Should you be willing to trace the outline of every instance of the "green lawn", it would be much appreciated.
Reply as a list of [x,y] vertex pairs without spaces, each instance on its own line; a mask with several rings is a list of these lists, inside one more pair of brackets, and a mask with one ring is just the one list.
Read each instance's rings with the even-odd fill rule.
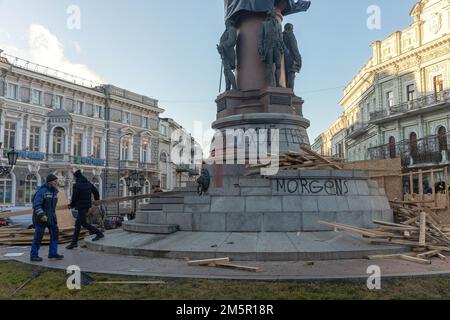
[[292,300],[311,299],[444,299],[450,299],[450,279],[439,278],[423,280],[386,280],[382,282],[382,290],[371,293],[363,282],[307,282],[285,281],[232,281],[212,280],[164,279],[88,274],[96,281],[124,281],[161,280],[167,282],[163,284],[153,285],[115,285],[93,284],[84,287],[79,291],[69,291],[66,287],[66,280],[64,271],[54,271],[43,268],[41,275],[26,286],[12,297],[10,295],[28,279],[36,268],[14,262],[0,262],[0,299],[82,299],[97,300],[102,299],[139,300],[143,299],[186,300],[216,300],[223,299],[227,300],[280,299]]

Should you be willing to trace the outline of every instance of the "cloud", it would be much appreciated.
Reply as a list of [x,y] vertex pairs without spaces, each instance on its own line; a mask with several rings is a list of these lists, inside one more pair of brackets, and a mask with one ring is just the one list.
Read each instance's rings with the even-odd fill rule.
[[0,29],[0,39],[3,38],[9,40],[11,39],[11,37],[10,33],[3,29]]
[[[72,63],[65,55],[64,47],[56,36],[43,26],[37,24],[33,24],[29,26],[28,35],[28,48],[23,49],[12,45],[4,44],[0,44],[0,48],[4,50],[8,54],[48,67],[82,78],[98,83],[107,83],[107,81],[87,66],[83,64]],[[81,49],[80,45],[75,45],[75,50]]]
[[79,43],[80,42],[74,41],[73,43],[75,50],[78,54],[82,54],[83,52],[83,51]]

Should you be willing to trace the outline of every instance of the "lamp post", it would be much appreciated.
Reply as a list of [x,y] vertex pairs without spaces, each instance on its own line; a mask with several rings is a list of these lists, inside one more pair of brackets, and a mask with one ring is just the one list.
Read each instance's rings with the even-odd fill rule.
[[[8,163],[9,166],[8,167],[4,166],[0,166],[0,178],[3,178],[9,175],[16,164],[17,162],[18,156],[18,152],[15,151],[15,148],[12,149],[12,150],[7,153]],[[2,143],[0,143],[0,150],[2,150]]]
[[[130,190],[133,194],[135,196],[140,192],[141,192],[145,184],[146,179],[144,175],[136,170],[135,170],[125,179],[128,190]],[[134,219],[135,215],[136,215],[137,205],[137,199],[134,199],[134,205],[132,218],[130,220]]]

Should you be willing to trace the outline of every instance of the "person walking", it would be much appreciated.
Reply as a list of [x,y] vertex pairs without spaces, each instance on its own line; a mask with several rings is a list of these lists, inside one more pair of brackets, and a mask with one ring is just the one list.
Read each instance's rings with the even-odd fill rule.
[[70,207],[76,209],[78,212],[77,221],[76,219],[75,229],[71,244],[65,248],[71,250],[78,247],[79,235],[82,227],[88,230],[91,234],[95,234],[97,236],[91,241],[97,241],[104,238],[104,234],[99,230],[91,225],[87,221],[87,215],[88,211],[92,206],[92,194],[94,197],[95,201],[100,200],[99,192],[96,187],[85,178],[82,174],[80,170],[79,170],[74,173],[74,177],[76,178],[76,183],[74,184],[72,197]]
[[58,254],[58,245],[59,231],[56,212],[58,189],[58,179],[55,175],[51,174],[46,178],[46,183],[39,188],[33,198],[33,216],[32,216],[35,232],[30,255],[30,260],[33,262],[41,262],[44,260],[39,257],[39,252],[46,229],[48,228],[50,236],[50,245],[48,258],[51,260],[60,260],[64,259],[64,256]]

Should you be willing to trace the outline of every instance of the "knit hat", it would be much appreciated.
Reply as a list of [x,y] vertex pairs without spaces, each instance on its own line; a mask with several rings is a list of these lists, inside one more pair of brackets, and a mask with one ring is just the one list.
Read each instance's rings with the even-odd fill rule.
[[49,174],[46,179],[47,184],[48,183],[53,181],[58,180],[58,177],[54,176],[56,175],[50,174]]
[[82,174],[81,170],[77,170],[77,171],[73,173],[73,174],[75,178],[79,178],[83,175]]

